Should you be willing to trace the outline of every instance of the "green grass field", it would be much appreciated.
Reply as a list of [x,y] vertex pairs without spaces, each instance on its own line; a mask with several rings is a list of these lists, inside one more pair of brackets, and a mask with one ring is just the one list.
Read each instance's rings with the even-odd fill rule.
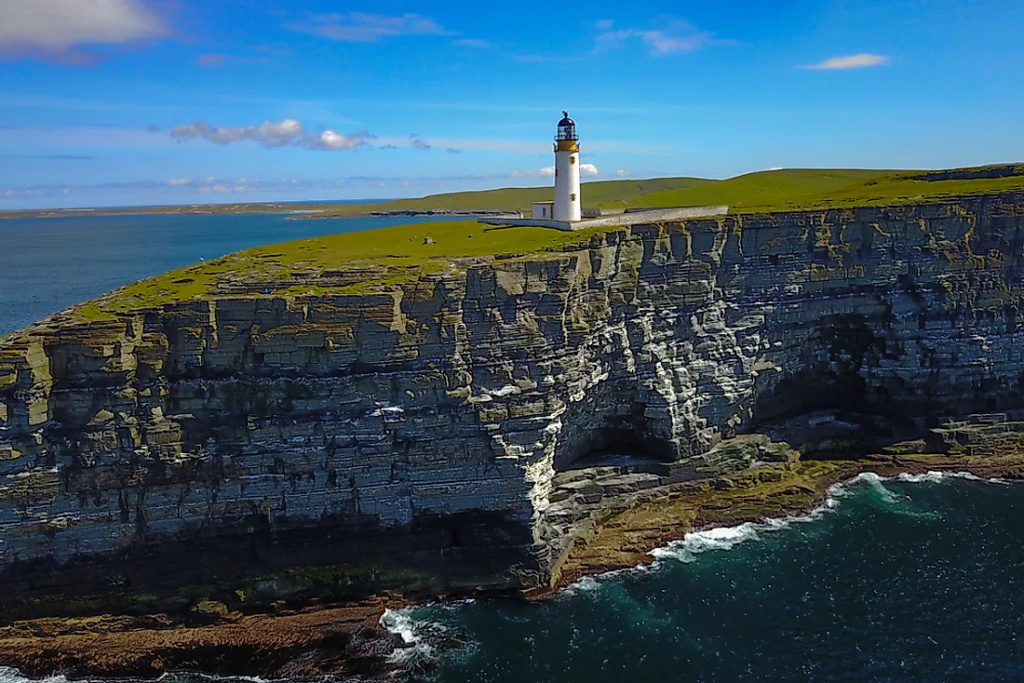
[[[433,195],[422,198],[404,199],[378,204],[347,207],[349,211],[356,210],[382,211],[431,210],[457,211],[464,210],[491,211],[527,211],[532,202],[553,201],[554,195],[553,185],[544,187],[528,188],[506,188],[491,190]],[[612,207],[633,207],[645,196],[660,192],[683,190],[715,182],[696,178],[660,178],[645,180],[627,180],[591,182],[584,184],[588,205]]]
[[[428,273],[463,267],[462,259],[485,257],[501,260],[562,249],[588,240],[595,234],[609,229],[596,228],[569,233],[542,228],[486,226],[470,219],[445,222],[421,223],[362,232],[351,232],[255,248],[137,282],[75,309],[79,317],[92,320],[108,318],[118,311],[138,310],[165,303],[239,292],[254,295],[359,294],[384,291]],[[789,170],[760,172],[717,182],[687,178],[592,183],[583,186],[585,202],[610,207],[632,206],[652,207],[729,204],[734,212],[743,212],[908,203],[999,191],[1024,190],[1024,166],[1005,166],[942,172],[898,172],[855,170]],[[404,200],[374,207],[389,210],[424,208],[455,210],[518,209],[548,192],[550,187],[453,194],[415,200]]]
[[[240,284],[251,283],[250,293],[258,295],[266,288],[271,295],[342,294],[361,294],[387,290],[397,284],[457,265],[460,259],[490,257],[496,260],[512,259],[539,252],[556,251],[573,244],[584,243],[602,229],[565,232],[536,227],[503,227],[484,225],[473,219],[403,225],[369,231],[343,233],[253,248],[199,264],[192,265],[134,283],[78,307],[78,316],[91,320],[109,319],[114,312],[140,309],[214,295],[229,281]],[[352,268],[372,276],[341,285],[317,284],[321,274],[342,271]],[[303,275],[301,284],[292,284],[296,272]]]
[[[581,188],[584,206],[599,206],[604,209],[729,205],[732,212],[756,212],[906,203],[997,191],[1024,190],[1024,164],[959,170],[956,179],[928,179],[940,172],[914,171],[808,169],[787,169],[757,172],[723,180],[685,178],[609,181],[586,183]],[[497,210],[518,211],[527,210],[531,202],[553,200],[553,187],[538,188],[508,188],[488,191],[445,194],[358,207],[359,210],[391,211],[408,210]]]

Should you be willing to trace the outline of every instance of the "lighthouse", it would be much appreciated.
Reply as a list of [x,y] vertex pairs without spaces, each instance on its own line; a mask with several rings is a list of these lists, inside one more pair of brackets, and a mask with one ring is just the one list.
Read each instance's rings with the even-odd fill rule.
[[553,210],[553,219],[560,221],[581,221],[581,208],[579,153],[579,140],[574,122],[564,110],[563,117],[558,124],[554,147],[555,157],[555,200]]

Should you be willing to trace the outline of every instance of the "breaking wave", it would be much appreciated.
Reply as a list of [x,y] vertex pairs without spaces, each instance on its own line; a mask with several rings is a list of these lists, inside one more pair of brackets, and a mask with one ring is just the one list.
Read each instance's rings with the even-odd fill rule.
[[[273,681],[253,676],[219,676],[194,672],[183,671],[165,673],[156,679],[160,683],[273,683]],[[25,676],[18,670],[10,667],[0,666],[0,683],[70,683],[64,675],[57,675],[41,678],[32,678]],[[134,678],[112,679],[97,678],[85,680],[97,682],[111,680],[120,683],[146,683],[149,679],[138,679]]]
[[[689,533],[681,540],[670,543],[666,546],[652,550],[650,554],[655,558],[654,567],[663,561],[693,562],[704,553],[718,551],[727,551],[744,543],[762,539],[764,535],[789,529],[795,525],[815,522],[838,508],[842,499],[850,494],[851,490],[859,486],[869,486],[885,503],[897,503],[902,501],[902,497],[883,486],[886,482],[895,481],[910,483],[934,484],[951,479],[963,479],[993,484],[1009,484],[1007,480],[997,478],[987,479],[965,472],[949,472],[929,471],[921,474],[904,473],[893,477],[884,477],[872,472],[862,473],[848,481],[829,487],[825,500],[821,505],[803,514],[744,523],[729,527],[716,527]],[[586,577],[567,588],[574,591],[596,590],[597,586],[586,582],[597,583],[600,579],[622,573],[614,572],[594,578]],[[648,571],[652,567],[643,565],[632,570]]]
[[473,645],[465,636],[440,622],[420,615],[434,613],[438,611],[447,612],[460,609],[465,605],[473,603],[472,598],[452,603],[413,606],[394,610],[386,609],[379,622],[385,630],[401,638],[404,645],[395,649],[389,657],[389,662],[405,665],[408,670],[415,671],[426,669],[444,651],[454,648],[467,648]]
[[62,675],[53,676],[42,679],[31,679],[24,676],[16,669],[8,667],[4,667],[0,666],[0,683],[35,683],[40,680],[43,683],[67,683],[66,677]]

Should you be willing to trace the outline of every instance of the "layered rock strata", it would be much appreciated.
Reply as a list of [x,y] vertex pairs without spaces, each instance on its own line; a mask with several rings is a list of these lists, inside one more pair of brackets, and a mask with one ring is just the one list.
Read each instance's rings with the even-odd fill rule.
[[[581,514],[598,515],[606,496],[737,471],[792,456],[784,441],[821,454],[866,438],[871,446],[920,437],[951,419],[981,412],[1016,418],[1024,403],[1024,332],[1021,328],[1024,196],[1001,195],[914,206],[738,216],[618,229],[571,250],[465,263],[377,294],[345,296],[226,295],[118,315],[116,321],[84,322],[71,310],[0,341],[0,602],[55,593],[148,590],[311,565],[351,566],[368,585],[414,587],[434,592],[469,587],[531,585],[544,582],[573,537],[571,500],[586,504]],[[646,476],[595,488],[564,473],[605,451],[655,459]],[[829,411],[819,418],[792,419],[813,411]]]

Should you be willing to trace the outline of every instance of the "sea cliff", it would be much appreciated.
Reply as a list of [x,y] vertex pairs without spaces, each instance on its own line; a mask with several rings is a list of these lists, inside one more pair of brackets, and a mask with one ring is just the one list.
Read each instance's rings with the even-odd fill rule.
[[[914,205],[747,215],[609,230],[557,249],[470,259],[356,293],[294,293],[309,275],[294,273],[280,283],[233,274],[214,292],[186,301],[153,303],[93,318],[74,308],[0,340],[0,602],[14,608],[56,597],[130,593],[143,602],[195,585],[230,587],[251,601],[301,595],[359,598],[388,588],[426,595],[475,590],[514,590],[553,584],[575,539],[614,511],[681,485],[818,457],[886,452],[984,456],[992,437],[1014,440],[1024,407],[1024,331],[1021,327],[1024,194],[1002,194]],[[348,273],[317,274],[314,284],[359,276],[358,264]],[[612,463],[592,459],[609,451],[634,457]]]

